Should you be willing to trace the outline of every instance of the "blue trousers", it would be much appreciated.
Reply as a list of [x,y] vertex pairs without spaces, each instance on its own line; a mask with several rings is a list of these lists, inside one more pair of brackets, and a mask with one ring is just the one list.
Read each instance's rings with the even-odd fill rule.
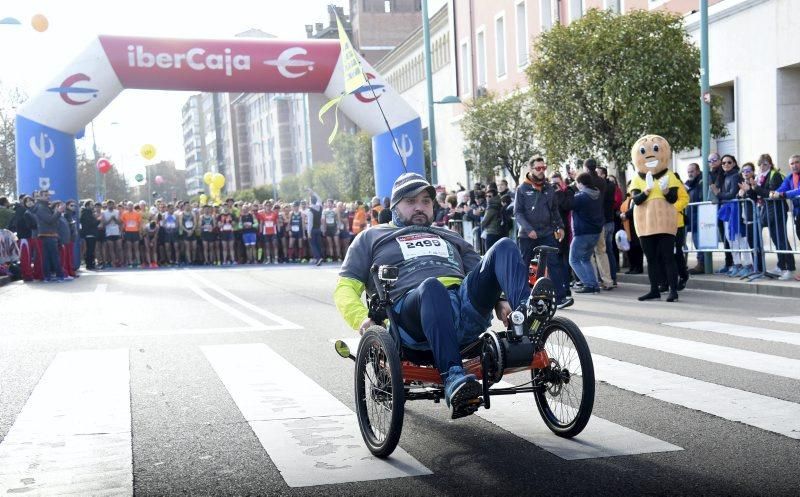
[[58,239],[55,237],[41,237],[43,249],[44,275],[45,279],[51,278],[54,273],[60,278],[65,277],[62,268],[59,256],[58,243]]
[[428,348],[433,352],[435,366],[442,372],[446,372],[453,366],[461,366],[460,346],[473,342],[491,324],[491,313],[502,292],[506,294],[512,308],[527,300],[530,290],[527,281],[527,270],[513,241],[505,237],[493,245],[483,257],[481,263],[468,274],[460,286],[446,287],[436,278],[428,278],[400,299],[394,306],[394,324],[399,327],[401,338],[405,345],[414,348]]
[[311,232],[310,243],[313,258],[318,259],[322,258],[322,233],[321,229],[317,228],[312,228]]

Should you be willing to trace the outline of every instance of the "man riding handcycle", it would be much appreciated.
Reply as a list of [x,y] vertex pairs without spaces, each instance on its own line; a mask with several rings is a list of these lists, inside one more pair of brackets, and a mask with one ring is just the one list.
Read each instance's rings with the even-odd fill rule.
[[[338,345],[340,354],[356,360],[356,405],[362,435],[372,453],[384,458],[393,451],[401,435],[404,401],[425,398],[437,401],[443,396],[454,420],[473,413],[481,406],[490,407],[490,395],[532,392],[545,423],[558,435],[570,437],[580,432],[588,421],[593,406],[594,378],[589,349],[578,327],[568,320],[555,317],[555,288],[548,278],[540,277],[532,289],[528,282],[528,267],[514,243],[507,237],[494,244],[482,258],[460,235],[446,229],[432,226],[435,190],[420,174],[403,173],[394,184],[391,199],[392,222],[358,233],[347,253],[334,295],[337,307],[347,322],[362,335],[355,358],[346,346]],[[530,369],[532,381],[526,385],[488,389],[506,373]],[[548,252],[557,252],[556,248],[540,247],[534,251],[542,276]],[[493,309],[508,331],[498,333],[489,330]],[[361,295],[367,289],[368,307],[363,304]],[[556,238],[563,236],[563,231],[554,226]]]

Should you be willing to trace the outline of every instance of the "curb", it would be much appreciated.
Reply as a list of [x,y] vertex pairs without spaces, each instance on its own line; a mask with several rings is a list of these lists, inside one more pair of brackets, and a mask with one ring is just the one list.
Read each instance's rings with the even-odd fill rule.
[[11,277],[6,275],[2,276],[0,276],[0,287],[1,287],[11,282]]
[[[692,275],[687,285],[687,289],[728,292],[779,297],[800,298],[800,284],[793,281],[757,280],[753,282],[742,281],[723,276],[705,275]],[[649,285],[647,274],[635,275],[629,275],[622,273],[617,273],[618,281],[636,284]]]

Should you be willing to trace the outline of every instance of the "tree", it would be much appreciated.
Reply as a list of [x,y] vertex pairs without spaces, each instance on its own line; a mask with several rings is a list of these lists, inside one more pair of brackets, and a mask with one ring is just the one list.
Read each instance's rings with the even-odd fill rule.
[[500,168],[505,169],[518,185],[521,169],[527,160],[539,153],[534,138],[534,132],[532,112],[533,104],[530,93],[526,91],[518,91],[502,98],[492,93],[467,103],[467,110],[461,124],[465,143],[468,168],[480,178],[492,180]]
[[8,90],[0,87],[0,195],[7,196],[16,196],[16,178],[15,123],[15,109],[28,98],[17,88]]
[[[534,45],[535,56],[527,72],[533,98],[533,112],[539,141],[551,163],[568,161],[594,156],[614,167],[630,163],[630,147],[643,134],[659,134],[668,140],[675,152],[700,146],[699,51],[683,28],[681,16],[663,11],[634,11],[625,15],[616,15],[606,11],[590,10],[584,17],[565,26],[557,25],[541,35]],[[720,113],[715,110],[712,114],[712,133],[718,137],[725,133]]]
[[350,200],[371,198],[375,192],[371,137],[362,132],[354,135],[339,133],[332,145],[334,160],[339,177],[339,189],[342,200]]
[[106,174],[96,174],[96,162],[82,153],[77,156],[77,162],[78,200],[85,199],[92,199],[97,200],[96,193],[97,180],[101,181],[99,190],[104,199],[112,199],[118,202],[127,199],[139,201],[139,198],[130,198],[127,184],[123,175],[114,167]]

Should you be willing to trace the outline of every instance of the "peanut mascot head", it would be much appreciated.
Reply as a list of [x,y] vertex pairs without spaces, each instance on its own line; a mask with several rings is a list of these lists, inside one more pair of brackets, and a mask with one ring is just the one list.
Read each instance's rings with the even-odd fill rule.
[[631,150],[631,156],[633,164],[639,173],[645,174],[649,172],[654,175],[664,170],[668,169],[671,159],[671,148],[669,144],[663,137],[656,135],[645,135],[635,142]]

